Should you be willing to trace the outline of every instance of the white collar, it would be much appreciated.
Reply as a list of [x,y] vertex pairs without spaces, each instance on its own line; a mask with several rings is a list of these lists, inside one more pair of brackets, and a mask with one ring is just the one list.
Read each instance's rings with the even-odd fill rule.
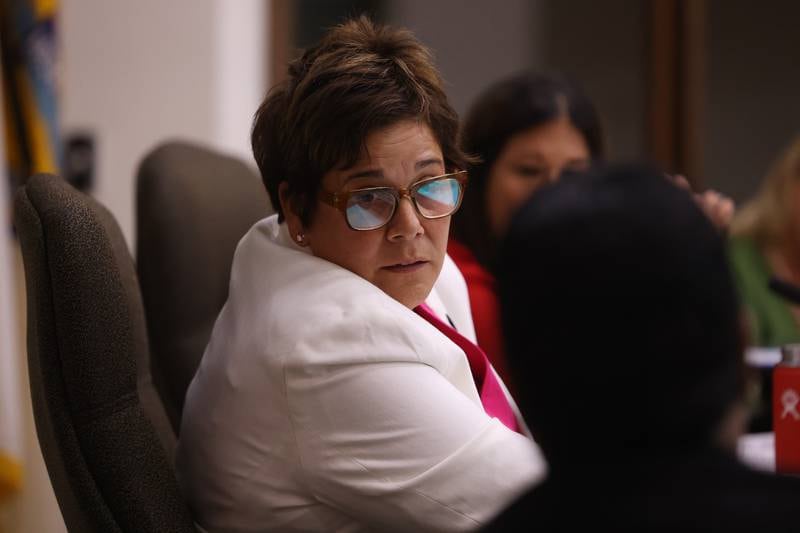
[[[281,223],[276,223],[271,225],[274,240],[281,245],[293,249],[302,251],[308,254],[313,255],[311,251],[308,247],[301,246],[293,239],[288,230],[288,226],[285,222]],[[425,301],[425,302],[435,313],[439,317],[445,322],[449,322],[447,315],[447,310],[442,300],[433,287]]]

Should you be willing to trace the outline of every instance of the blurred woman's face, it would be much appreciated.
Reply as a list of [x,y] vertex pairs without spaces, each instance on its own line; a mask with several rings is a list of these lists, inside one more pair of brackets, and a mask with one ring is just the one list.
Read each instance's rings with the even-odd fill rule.
[[589,167],[591,156],[585,139],[578,129],[573,126],[566,117],[560,117],[551,121],[520,132],[511,137],[505,145],[490,170],[487,185],[487,212],[491,231],[496,238],[504,235],[514,211],[536,190],[546,184],[555,181],[566,170],[583,170]]
[[[285,209],[292,234],[303,233],[305,243],[315,255],[347,269],[376,285],[393,298],[410,308],[420,305],[429,293],[441,270],[447,244],[451,216],[437,219],[427,219],[418,214],[409,198],[402,198],[388,224],[378,229],[359,231],[350,229],[341,210],[319,201],[311,226],[302,228],[298,218]],[[366,138],[365,149],[357,163],[352,168],[331,170],[323,176],[322,188],[332,193],[374,187],[406,188],[420,180],[446,173],[442,151],[429,126],[409,119],[375,131]]]

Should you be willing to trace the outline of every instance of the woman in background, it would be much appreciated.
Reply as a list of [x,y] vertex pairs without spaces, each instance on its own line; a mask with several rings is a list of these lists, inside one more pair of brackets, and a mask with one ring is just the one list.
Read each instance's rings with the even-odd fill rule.
[[[522,73],[496,83],[480,96],[467,116],[462,134],[462,149],[480,160],[470,168],[469,192],[459,212],[454,216],[448,252],[461,270],[467,282],[477,339],[505,383],[513,385],[513,378],[508,371],[503,352],[495,279],[492,272],[496,258],[497,244],[504,236],[512,214],[539,188],[558,179],[564,171],[586,171],[591,164],[605,158],[605,142],[599,117],[594,105],[576,82],[557,74]],[[694,195],[695,201],[717,227],[726,228],[733,214],[733,202],[714,191]],[[681,176],[665,176],[681,188],[690,191],[689,183]]]
[[774,276],[800,286],[800,186],[800,137],[797,137],[774,163],[764,180],[757,195],[743,207],[734,219],[731,228],[730,254],[742,302],[748,314],[751,328],[751,344],[758,346],[778,346],[789,343],[800,342],[800,308],[788,304],[768,288],[769,278]]
[[454,216],[448,252],[463,273],[467,282],[478,344],[482,347],[505,383],[513,383],[504,358],[495,280],[491,272],[496,258],[497,244],[504,235],[513,212],[537,189],[556,180],[564,170],[586,170],[594,160],[602,159],[604,155],[604,140],[597,113],[592,103],[577,84],[562,76],[525,73],[504,80],[492,86],[481,95],[468,113],[462,134],[462,148],[469,154],[479,157],[481,161],[470,168],[469,191],[459,212]]

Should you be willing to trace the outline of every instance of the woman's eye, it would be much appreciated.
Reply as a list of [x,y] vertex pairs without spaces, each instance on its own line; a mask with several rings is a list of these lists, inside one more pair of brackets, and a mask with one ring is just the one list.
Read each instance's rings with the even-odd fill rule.
[[517,173],[522,176],[527,177],[534,178],[539,177],[545,175],[545,170],[541,167],[521,166],[517,168]]
[[354,199],[358,204],[364,205],[372,203],[376,198],[376,194],[373,192],[363,192],[356,195]]

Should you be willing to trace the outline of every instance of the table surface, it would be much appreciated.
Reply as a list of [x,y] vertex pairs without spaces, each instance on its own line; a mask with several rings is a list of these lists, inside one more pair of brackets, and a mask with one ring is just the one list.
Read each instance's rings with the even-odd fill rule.
[[[737,455],[742,462],[755,469],[770,472],[775,472],[775,460],[774,435],[771,431],[762,433],[751,433],[743,435],[737,441]],[[780,362],[781,358],[780,348],[766,347],[748,347],[745,352],[745,361],[750,366],[763,369],[770,369]]]
[[750,347],[745,350],[744,359],[748,365],[759,368],[771,368],[778,364],[781,360],[781,353],[780,348],[766,347]]
[[739,439],[737,445],[737,455],[741,461],[755,469],[770,472],[775,472],[775,460],[774,435],[771,431],[767,433],[754,433],[742,435]]

